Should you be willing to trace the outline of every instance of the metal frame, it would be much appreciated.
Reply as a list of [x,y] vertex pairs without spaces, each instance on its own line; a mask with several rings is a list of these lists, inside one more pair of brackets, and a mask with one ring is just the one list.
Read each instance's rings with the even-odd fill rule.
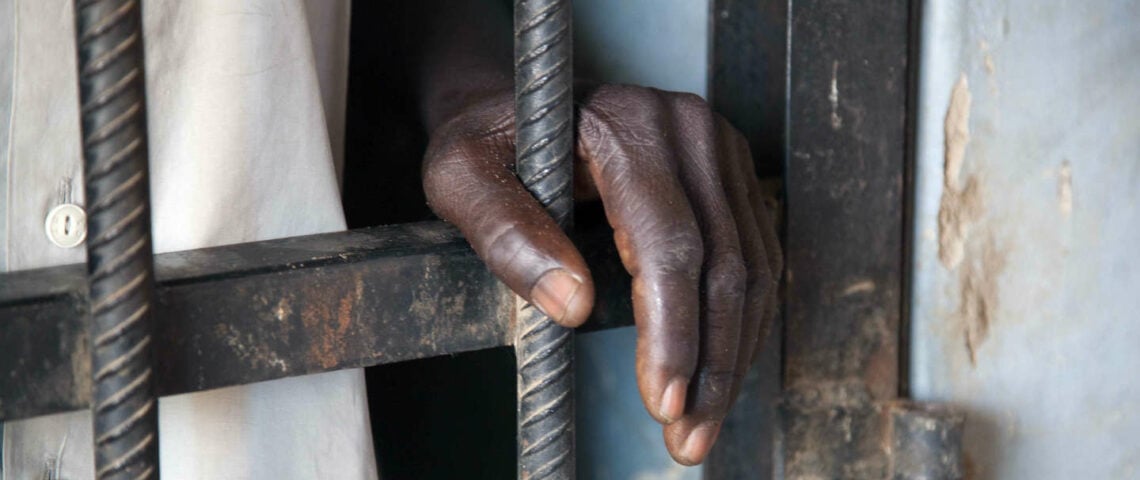
[[[758,365],[707,464],[708,478],[960,477],[961,415],[945,408],[899,400],[904,394],[908,188],[914,83],[916,0],[857,5],[837,0],[714,0],[710,90],[712,104],[748,136],[762,175],[784,175],[786,242],[785,324]],[[513,344],[523,360],[536,352],[557,358],[538,373],[521,373],[519,391],[523,393],[568,362],[569,337],[516,298],[489,273],[456,231],[440,222],[426,222],[253,243],[155,256],[154,316],[161,319],[152,338],[155,393],[169,395],[318,372],[380,364]],[[85,408],[92,406],[91,338],[85,268],[75,265],[0,275],[0,421]],[[519,103],[521,120],[558,109],[559,113],[531,124],[537,133],[519,144],[560,145],[560,150],[543,153],[541,164],[518,163],[523,178],[558,179],[533,191],[569,227],[566,182],[550,168],[566,165],[568,136],[546,141],[569,117],[569,5],[563,1],[518,1],[515,34],[536,33],[532,43],[517,42],[516,60],[543,68],[517,68],[520,86],[538,80],[547,90]],[[573,476],[572,407],[562,385],[520,405],[520,477]],[[607,228],[593,227],[573,234],[597,279],[598,304],[587,330],[630,324],[629,280],[618,260]],[[78,1],[80,33],[111,25],[92,16],[129,13],[131,2]],[[550,337],[542,342],[519,341],[517,332],[540,331]],[[85,109],[93,121],[119,118]],[[553,77],[543,75],[560,62],[566,67]],[[80,34],[80,52],[95,35]],[[99,131],[98,124],[85,122],[85,134]],[[84,105],[99,96],[84,88]]]
[[915,98],[913,65],[908,62],[915,49],[918,0],[896,0],[862,3],[839,0],[797,0],[789,4],[789,21],[786,185],[786,267],[784,391],[781,401],[783,475],[790,478],[962,478],[960,441],[963,415],[942,406],[917,404],[900,399],[903,360],[900,345],[905,337],[906,224],[907,220],[910,124],[909,103]]
[[[455,229],[441,222],[425,222],[298,237],[156,255],[156,318],[160,318],[154,339],[157,394],[164,396],[347,368],[363,367],[513,344],[514,295],[493,277]],[[0,420],[11,420],[90,407],[90,366],[84,345],[90,339],[82,264],[4,274],[0,287],[0,381]],[[592,330],[631,325],[630,286],[605,227],[574,234],[596,276],[597,310],[584,328]]]

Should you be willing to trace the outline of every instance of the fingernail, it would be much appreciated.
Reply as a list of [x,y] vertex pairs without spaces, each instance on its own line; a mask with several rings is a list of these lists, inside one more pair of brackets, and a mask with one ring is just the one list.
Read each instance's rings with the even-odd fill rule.
[[681,454],[694,465],[702,462],[714,443],[720,431],[721,425],[718,421],[717,423],[706,423],[699,426],[692,431],[686,440]]
[[531,299],[542,312],[556,321],[560,321],[565,317],[568,307],[574,299],[582,283],[572,275],[561,269],[554,269],[544,274],[532,289],[531,294]]
[[672,423],[683,415],[684,406],[686,398],[686,392],[688,384],[687,380],[680,378],[676,378],[669,383],[664,392],[661,399],[659,415],[668,423]]

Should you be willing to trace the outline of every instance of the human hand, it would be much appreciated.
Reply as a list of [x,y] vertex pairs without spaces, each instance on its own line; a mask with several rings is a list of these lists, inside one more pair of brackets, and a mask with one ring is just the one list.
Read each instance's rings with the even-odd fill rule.
[[[775,314],[776,286],[783,265],[780,248],[742,135],[716,114],[698,96],[630,86],[603,85],[586,93],[577,110],[575,158],[575,199],[601,199],[623,264],[633,277],[633,305],[638,334],[636,363],[639,391],[650,415],[664,425],[664,444],[677,462],[692,465],[704,461]],[[424,165],[424,185],[429,204],[440,217],[458,226],[495,275],[561,325],[574,328],[585,321],[595,300],[593,282],[581,254],[511,172],[515,153],[513,95],[507,91],[486,95],[433,130]]]

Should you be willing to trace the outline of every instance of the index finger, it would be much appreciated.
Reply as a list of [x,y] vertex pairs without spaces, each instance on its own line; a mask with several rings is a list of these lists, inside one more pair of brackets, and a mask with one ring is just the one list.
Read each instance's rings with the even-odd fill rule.
[[689,382],[695,370],[698,352],[699,282],[703,258],[703,245],[696,218],[678,178],[676,162],[659,132],[665,131],[662,115],[664,108],[648,108],[661,100],[647,90],[607,86],[606,101],[595,100],[580,109],[579,121],[578,154],[587,166],[602,199],[608,221],[614,228],[618,252],[625,267],[633,277],[633,305],[638,334],[636,370],[642,399],[649,413],[661,423],[673,422],[683,413]]

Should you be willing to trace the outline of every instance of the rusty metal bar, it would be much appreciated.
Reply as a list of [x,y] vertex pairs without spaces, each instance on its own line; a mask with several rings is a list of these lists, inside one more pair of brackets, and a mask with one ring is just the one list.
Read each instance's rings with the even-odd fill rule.
[[159,478],[157,401],[152,386],[154,374],[151,351],[153,341],[151,319],[154,296],[147,154],[145,83],[140,3],[133,0],[75,0],[76,35],[86,202],[88,215],[87,272],[91,325],[90,340],[96,478]]
[[[567,0],[516,0],[514,16],[515,87],[517,140],[516,171],[523,183],[563,229],[571,228],[573,215],[572,179],[573,111],[571,36],[571,2]],[[515,344],[518,386],[518,479],[570,479],[575,478],[573,382],[573,331],[556,325],[536,308],[523,304],[517,311]]]
[[[157,369],[154,381],[157,394],[164,396],[348,368],[376,365],[508,345],[514,341],[509,317],[515,306],[514,296],[488,271],[456,230],[441,222],[423,222],[290,238],[155,255],[156,289],[154,316],[158,318],[153,345]],[[89,340],[84,265],[71,265],[0,274],[0,421],[88,408],[91,402]],[[575,240],[596,278],[596,310],[583,329],[594,330],[631,324],[630,285],[612,242],[612,230],[600,225],[576,232]]]

